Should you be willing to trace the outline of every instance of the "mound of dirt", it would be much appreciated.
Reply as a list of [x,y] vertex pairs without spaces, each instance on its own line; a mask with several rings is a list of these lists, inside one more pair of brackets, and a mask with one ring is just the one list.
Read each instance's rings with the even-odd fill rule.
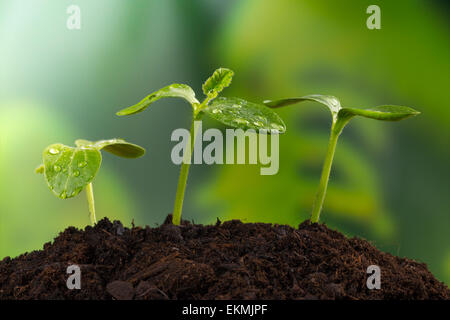
[[[87,227],[82,231],[70,226],[50,243],[45,244],[42,250],[24,254],[14,259],[4,258],[0,263],[0,299],[237,299],[450,299],[450,290],[430,273],[425,264],[383,253],[366,241],[358,238],[349,238],[320,224],[303,223],[296,229],[288,226],[232,221],[205,226],[184,222],[182,226],[171,225],[169,216],[164,224],[156,228],[144,227],[124,228],[120,222],[103,219],[94,227]],[[81,289],[69,290],[67,286],[67,268],[71,265],[79,265],[81,272]],[[369,276],[366,272],[369,265],[378,265],[381,270],[381,289],[368,290],[366,283]]]

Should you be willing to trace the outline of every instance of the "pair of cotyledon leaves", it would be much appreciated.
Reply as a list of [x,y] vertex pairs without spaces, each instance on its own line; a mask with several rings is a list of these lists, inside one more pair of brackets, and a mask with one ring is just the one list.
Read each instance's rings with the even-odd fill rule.
[[264,104],[272,108],[276,108],[290,105],[305,101],[313,101],[318,102],[328,107],[333,117],[333,121],[337,121],[343,119],[348,119],[355,116],[361,116],[372,119],[390,121],[397,121],[421,113],[409,107],[392,105],[383,105],[371,108],[363,109],[365,108],[352,108],[342,107],[339,100],[336,97],[328,95],[309,95],[307,96],[275,100],[268,100],[264,101]]
[[[333,118],[333,122],[358,116],[382,120],[396,121],[418,114],[416,110],[407,107],[387,105],[368,109],[352,108],[343,108],[336,97],[324,95],[312,95],[296,98],[291,98],[272,101],[268,100],[261,104],[249,102],[239,98],[216,97],[222,90],[230,85],[234,72],[225,68],[219,68],[214,73],[203,85],[202,89],[207,98],[207,102],[204,106],[198,101],[192,88],[184,84],[173,84],[163,88],[149,95],[136,104],[118,112],[119,116],[135,114],[143,111],[152,103],[162,98],[171,97],[183,98],[191,104],[195,115],[205,113],[214,119],[228,126],[245,129],[252,129],[270,133],[274,132],[285,133],[286,126],[280,117],[270,109],[289,105],[304,101],[314,101],[326,105],[331,111]],[[53,144],[45,149],[43,155],[44,164],[35,171],[43,173],[51,190],[62,199],[75,196],[89,183],[93,180],[101,164],[101,155],[100,150],[105,150],[119,156],[129,158],[136,158],[141,156],[146,152],[143,148],[120,139],[95,141],[77,140],[75,149],[61,144]]]
[[[277,100],[267,100],[262,104],[252,103],[239,98],[231,98],[221,97],[214,99],[222,90],[230,84],[234,74],[231,70],[224,68],[220,68],[204,83],[202,88],[205,95],[212,101],[202,108],[200,111],[206,113],[214,119],[226,125],[234,127],[246,129],[265,130],[269,131],[274,130],[280,133],[284,133],[287,128],[280,117],[270,109],[295,104],[304,101],[313,101],[321,103],[328,107],[332,114],[334,122],[338,119],[350,118],[354,116],[360,116],[380,120],[397,121],[415,115],[419,114],[419,112],[409,107],[390,105],[384,105],[366,109],[362,108],[343,108],[336,97],[327,95],[311,95],[300,97]],[[191,104],[195,111],[200,105],[192,88],[184,84],[172,84],[157,91],[149,95],[136,104],[120,111],[116,114],[121,116],[135,114],[143,111],[152,103],[162,98],[171,97],[176,97],[183,98]]]
[[116,114],[121,116],[135,114],[143,111],[152,103],[162,98],[173,97],[178,97],[184,99],[191,104],[195,113],[203,113],[207,114],[214,119],[228,126],[245,129],[264,130],[268,132],[275,131],[282,133],[286,131],[286,126],[280,117],[274,112],[264,105],[250,102],[239,98],[228,98],[222,97],[216,98],[223,89],[229,86],[234,75],[233,71],[225,68],[219,68],[213,74],[202,86],[203,92],[207,97],[209,103],[202,106],[196,98],[193,89],[187,85],[183,84],[173,84],[163,88],[147,96],[135,105],[120,111]]
[[121,139],[102,140],[94,142],[82,139],[75,141],[76,147],[70,147],[59,143],[48,146],[43,153],[43,164],[36,169],[36,173],[43,173],[49,187],[55,195],[63,199],[73,197],[82,191],[85,186],[92,182],[100,167],[102,160],[101,149],[118,156],[126,158],[137,158],[145,155],[145,149],[137,145],[129,143]]

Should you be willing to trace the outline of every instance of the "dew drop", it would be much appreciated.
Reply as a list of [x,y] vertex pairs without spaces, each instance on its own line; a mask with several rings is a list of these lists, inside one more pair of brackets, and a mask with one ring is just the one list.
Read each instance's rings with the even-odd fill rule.
[[54,165],[53,168],[55,172],[60,172],[61,171],[61,167],[57,165]]
[[80,187],[79,187],[75,189],[71,194],[72,197],[76,195],[81,192],[82,188]]
[[85,167],[87,164],[87,162],[86,161],[82,161],[78,163],[78,167],[81,168]]
[[77,177],[81,174],[80,173],[77,169],[75,172],[74,170],[73,176]]
[[223,112],[219,109],[213,109],[212,112],[214,114],[218,114],[219,112],[219,114]]
[[241,124],[246,124],[246,126],[249,122],[246,120],[241,118],[237,118],[233,120],[235,121],[234,122]]
[[254,121],[253,124],[258,127],[263,127],[264,125],[262,122],[258,121]]
[[337,99],[333,98],[330,99],[331,104],[335,106],[339,104],[339,101]]
[[54,148],[50,148],[49,151],[50,154],[54,155],[59,154],[59,150]]
[[273,129],[281,131],[284,129],[283,126],[273,123],[272,122],[271,126]]

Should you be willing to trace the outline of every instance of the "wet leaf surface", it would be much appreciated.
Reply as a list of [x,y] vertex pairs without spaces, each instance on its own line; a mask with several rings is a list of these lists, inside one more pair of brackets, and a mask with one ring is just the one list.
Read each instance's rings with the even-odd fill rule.
[[296,104],[305,101],[314,101],[322,104],[328,107],[334,118],[346,118],[356,116],[360,116],[377,120],[396,121],[420,114],[418,111],[409,107],[390,105],[385,105],[369,108],[342,108],[340,101],[336,97],[327,95],[307,95],[307,96],[275,100],[268,100],[264,101],[265,105],[271,108],[276,108]]
[[44,174],[48,185],[54,194],[63,199],[73,197],[80,193],[85,186],[93,180],[100,167],[102,158],[99,150],[94,147],[69,147],[62,144],[53,144],[46,148],[43,153],[44,169]]
[[143,99],[138,103],[134,105],[117,112],[117,115],[121,116],[125,115],[129,115],[141,112],[145,110],[149,105],[158,100],[162,98],[173,97],[183,98],[187,101],[192,105],[200,104],[195,97],[195,93],[192,88],[187,85],[183,84],[172,84],[161,89],[149,95]]
[[215,98],[222,90],[230,85],[234,74],[232,70],[225,68],[220,68],[215,71],[211,77],[206,80],[202,87],[204,94],[210,97]]
[[144,155],[145,149],[137,145],[129,143],[122,139],[101,140],[96,142],[80,139],[75,141],[76,147],[70,147],[59,143],[48,146],[43,153],[43,164],[36,168],[36,173],[43,173],[49,187],[54,194],[62,199],[74,197],[82,191],[85,186],[92,182],[100,167],[102,159],[100,150],[104,150],[121,157],[130,158],[136,158]]
[[214,119],[228,126],[245,129],[264,130],[275,130],[283,134],[286,130],[285,124],[279,116],[269,108],[263,105],[254,103],[238,98],[228,98],[220,97],[211,102],[204,110],[206,113]]

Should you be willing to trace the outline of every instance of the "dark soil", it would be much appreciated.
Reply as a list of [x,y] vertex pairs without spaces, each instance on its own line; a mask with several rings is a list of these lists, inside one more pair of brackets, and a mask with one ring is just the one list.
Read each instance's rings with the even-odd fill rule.
[[[42,250],[24,254],[14,259],[6,258],[0,262],[0,299],[268,299],[450,299],[450,291],[444,284],[435,279],[424,264],[379,251],[367,241],[356,238],[349,239],[340,233],[329,229],[324,225],[305,222],[296,229],[287,226],[264,224],[244,224],[238,221],[231,221],[209,226],[196,225],[185,222],[181,228],[167,223],[157,228],[125,228],[117,221],[112,223],[105,218],[93,228],[88,226],[84,231],[69,227]],[[66,287],[67,267],[75,263],[81,267],[81,290],[70,290]],[[369,265],[378,265],[381,269],[381,290],[369,290],[366,285],[367,275],[366,270]]]

